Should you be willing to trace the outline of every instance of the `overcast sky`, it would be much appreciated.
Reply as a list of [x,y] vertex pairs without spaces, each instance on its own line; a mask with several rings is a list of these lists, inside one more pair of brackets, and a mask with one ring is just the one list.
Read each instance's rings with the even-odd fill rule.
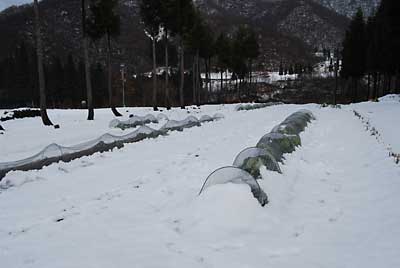
[[3,10],[8,7],[12,5],[18,5],[27,3],[32,2],[34,1],[30,0],[0,0],[0,11]]

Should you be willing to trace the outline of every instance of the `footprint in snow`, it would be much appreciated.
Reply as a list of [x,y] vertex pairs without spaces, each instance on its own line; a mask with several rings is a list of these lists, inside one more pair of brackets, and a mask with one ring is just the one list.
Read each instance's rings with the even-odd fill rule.
[[304,226],[298,226],[294,228],[295,230],[294,234],[293,232],[293,237],[297,238],[298,237],[304,233]]
[[343,214],[343,212],[344,211],[340,210],[336,213],[337,214],[333,216],[328,219],[329,222],[333,223],[338,221]]
[[123,196],[119,193],[106,192],[102,194],[95,198],[95,200],[101,201],[102,200],[107,200],[109,201],[115,199],[113,198],[117,198]]
[[84,167],[88,167],[94,165],[94,163],[92,162],[87,161],[83,160],[82,162],[81,160],[81,165],[79,166]]
[[340,186],[336,186],[335,188],[334,186],[334,192],[339,193],[341,191],[341,187]]
[[69,173],[69,169],[68,171],[66,168],[62,167],[58,167],[58,170],[64,172],[65,173]]

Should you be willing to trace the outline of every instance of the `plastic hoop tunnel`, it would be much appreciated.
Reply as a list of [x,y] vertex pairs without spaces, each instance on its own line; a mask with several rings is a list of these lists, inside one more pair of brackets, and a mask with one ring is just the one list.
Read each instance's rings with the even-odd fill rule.
[[199,195],[203,193],[207,188],[213,185],[229,183],[242,184],[247,184],[250,188],[253,195],[259,202],[264,207],[268,202],[268,198],[265,192],[263,191],[254,177],[246,171],[236,167],[230,166],[226,166],[228,167],[223,167],[216,170],[209,175],[205,181],[199,193]]

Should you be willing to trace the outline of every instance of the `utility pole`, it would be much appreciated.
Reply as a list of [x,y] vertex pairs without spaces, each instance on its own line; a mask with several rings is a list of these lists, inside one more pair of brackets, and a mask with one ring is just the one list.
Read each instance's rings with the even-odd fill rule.
[[122,97],[123,107],[126,107],[125,98],[125,81],[126,83],[125,74],[125,64],[121,64],[120,67],[121,73],[122,89]]

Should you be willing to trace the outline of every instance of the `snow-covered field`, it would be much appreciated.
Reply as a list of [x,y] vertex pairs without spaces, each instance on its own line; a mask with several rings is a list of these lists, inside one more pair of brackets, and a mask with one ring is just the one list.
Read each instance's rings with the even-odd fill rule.
[[[122,149],[86,157],[67,163],[54,164],[39,171],[11,172],[3,180],[15,182],[15,187],[0,191],[0,267],[86,267],[319,267],[400,267],[400,168],[388,155],[385,144],[400,148],[398,139],[400,103],[389,97],[379,103],[364,103],[345,106],[341,109],[321,108],[317,105],[279,105],[257,110],[236,112],[233,105],[206,106],[198,109],[164,111],[170,119],[182,119],[190,114],[197,116],[219,112],[225,114],[225,119],[171,134],[167,136],[127,145]],[[263,208],[253,197],[248,186],[233,184],[213,186],[198,197],[198,192],[207,176],[217,168],[231,164],[237,154],[244,148],[255,145],[260,138],[293,112],[304,108],[311,110],[317,118],[301,135],[303,145],[287,157],[280,174],[264,170],[260,185],[268,195],[270,203]],[[120,135],[133,130],[112,130],[107,126],[113,115],[107,110],[96,111],[96,120],[92,122],[85,121],[86,111],[73,111],[51,110],[49,114],[54,122],[62,126],[58,130],[41,126],[39,118],[17,120],[1,123],[6,130],[0,137],[0,162],[15,160],[34,154],[52,142],[71,145],[95,138],[107,132]],[[362,122],[354,116],[353,109],[363,113],[380,132],[385,143],[380,143],[366,131]],[[121,111],[145,116],[151,108],[129,108]],[[158,129],[162,122],[151,126]]]
[[400,95],[388,95],[380,99],[381,101],[372,105],[368,102],[356,104],[349,106],[358,112],[363,116],[368,119],[372,126],[376,128],[380,133],[383,137],[383,141],[385,142],[387,146],[392,148],[394,152],[400,153],[400,136],[399,131],[391,131],[395,129],[399,130],[400,122],[399,112],[400,100]]

